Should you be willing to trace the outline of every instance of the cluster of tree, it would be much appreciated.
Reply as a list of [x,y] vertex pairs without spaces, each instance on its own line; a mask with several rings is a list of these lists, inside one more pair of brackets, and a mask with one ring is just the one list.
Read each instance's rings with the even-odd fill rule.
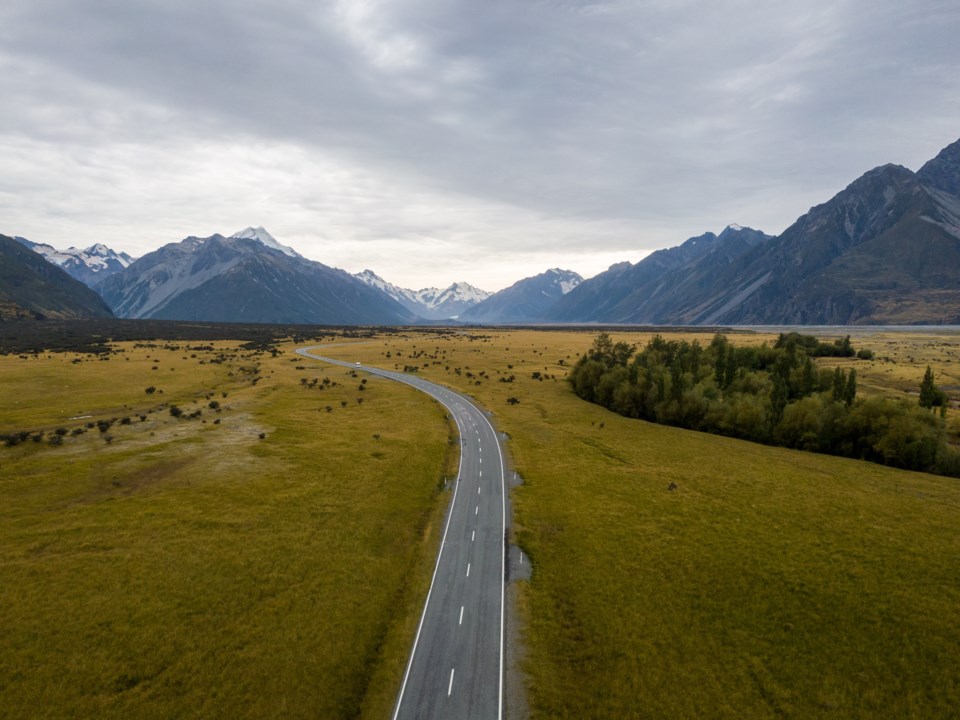
[[880,396],[857,400],[857,370],[818,368],[811,358],[822,356],[823,348],[835,348],[847,358],[855,355],[848,338],[831,345],[794,333],[780,336],[774,346],[736,347],[718,333],[706,348],[697,342],[669,341],[657,335],[640,351],[603,333],[574,367],[569,378],[576,395],[626,416],[765,443],[874,461],[903,468],[960,476],[960,454],[947,444],[943,419],[925,407],[945,406],[946,396],[934,386],[932,371],[928,369],[919,405]]

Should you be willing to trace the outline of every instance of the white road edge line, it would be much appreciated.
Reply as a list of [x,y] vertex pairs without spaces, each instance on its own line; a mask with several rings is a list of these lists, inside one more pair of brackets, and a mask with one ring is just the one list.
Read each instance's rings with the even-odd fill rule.
[[[505,598],[506,556],[506,488],[503,453],[498,439],[496,444],[500,461],[501,481],[502,530],[501,535],[502,550],[501,555],[500,649],[499,656],[498,720],[503,719],[504,649],[504,620]],[[448,512],[444,533],[424,607],[408,662],[393,718],[397,718],[423,624],[435,581],[458,489],[462,468],[463,454],[461,453],[454,493]],[[332,362],[341,366],[350,367],[349,363],[313,355],[309,351],[317,346],[296,349],[297,354],[324,362]],[[404,376],[382,371],[374,373],[364,365],[364,370],[372,374],[410,384]],[[493,436],[497,437],[491,422],[484,413],[478,413],[490,429]],[[450,410],[450,406],[440,397],[431,395]],[[462,431],[459,419],[454,415],[458,428]],[[451,669],[451,688],[453,674]]]
[[448,691],[448,698],[451,694],[452,690],[452,685],[454,676],[455,668],[451,668],[450,679],[449,678]]
[[464,612],[464,607],[462,604],[460,612],[458,625],[462,625],[462,621]]
[[502,550],[501,555],[501,591],[500,614],[500,653],[498,716],[498,720],[502,720],[503,716],[504,655],[504,617],[505,601],[506,557],[507,548],[506,541],[506,485],[503,455],[497,435],[491,423],[485,414],[481,413],[482,418],[489,428],[496,442],[500,462],[501,478],[501,506],[502,510],[501,539]]

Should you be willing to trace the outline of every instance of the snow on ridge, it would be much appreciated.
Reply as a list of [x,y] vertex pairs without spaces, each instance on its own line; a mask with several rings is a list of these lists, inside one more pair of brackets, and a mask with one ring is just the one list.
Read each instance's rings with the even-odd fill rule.
[[251,226],[235,233],[230,238],[237,239],[244,239],[255,240],[267,247],[273,249],[278,250],[291,257],[302,258],[302,256],[290,247],[280,243],[262,226],[255,227]]
[[735,231],[741,231],[744,229],[741,225],[734,223],[727,225],[727,229],[729,229]]
[[581,282],[581,280],[576,278],[571,278],[560,281],[560,286],[561,292],[565,295],[577,287]]
[[80,265],[85,266],[96,273],[108,268],[111,260],[124,268],[130,265],[133,259],[125,253],[118,253],[99,242],[85,249],[70,247],[65,250],[59,250],[48,244],[36,243],[30,248],[44,257],[47,261],[60,267]]

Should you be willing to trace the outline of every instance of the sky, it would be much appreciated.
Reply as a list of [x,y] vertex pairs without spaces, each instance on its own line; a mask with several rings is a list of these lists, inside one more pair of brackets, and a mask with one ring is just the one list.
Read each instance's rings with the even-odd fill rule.
[[915,170],[960,136],[960,4],[954,0],[766,0],[657,0],[577,2],[570,0],[2,0],[0,24],[0,232],[63,248],[100,242],[138,256],[191,235],[227,234],[258,225],[305,256],[355,273],[368,267],[392,283],[416,289],[465,281],[492,292],[553,266],[589,275],[735,222],[777,235],[812,206],[823,202],[874,166],[892,162]]

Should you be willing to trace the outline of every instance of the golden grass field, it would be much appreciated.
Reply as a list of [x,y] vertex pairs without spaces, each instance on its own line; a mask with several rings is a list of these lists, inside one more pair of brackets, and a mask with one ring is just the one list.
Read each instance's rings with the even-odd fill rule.
[[[466,390],[494,412],[497,425],[510,434],[510,450],[526,484],[513,491],[515,538],[534,561],[534,575],[521,592],[529,697],[536,718],[949,718],[960,714],[960,490],[955,479],[899,471],[867,463],[764,446],[627,419],[577,399],[562,379],[568,365],[593,342],[593,332],[479,332],[451,340],[418,337],[338,350],[343,357],[376,364],[418,364],[420,374]],[[960,338],[891,335],[854,341],[896,361],[854,361],[868,392],[916,390],[926,362],[933,364],[943,387],[953,383]],[[650,336],[624,333],[614,337],[644,344]],[[739,335],[734,342],[762,342],[763,337]]]
[[[0,357],[0,432],[74,427],[101,418],[132,416],[131,424],[66,436],[61,447],[31,440],[0,452],[0,717],[387,717],[394,698],[432,567],[452,455],[444,415],[431,400],[405,387],[372,378],[359,390],[361,378],[296,357],[287,343],[276,358],[217,342],[212,351],[125,346],[108,361],[72,362],[79,356]],[[960,489],[956,480],[740,441],[626,419],[576,398],[562,377],[595,337],[595,332],[478,330],[459,333],[412,331],[326,351],[332,356],[393,369],[416,366],[418,374],[474,395],[510,437],[508,449],[525,483],[513,491],[514,536],[536,568],[519,592],[528,698],[534,718],[946,718],[960,715]],[[960,396],[960,336],[917,333],[854,336],[854,346],[874,349],[876,360],[821,360],[857,368],[861,393],[915,393],[928,362],[949,395]],[[163,402],[202,416],[174,420]],[[643,344],[650,335],[616,332],[614,339]],[[733,342],[758,343],[769,337],[738,333]],[[324,376],[340,385],[320,391]]]
[[[431,400],[392,383],[371,379],[364,389],[341,368],[325,368],[285,352],[276,358],[219,342],[217,352],[126,346],[106,362],[67,354],[0,358],[1,434],[24,428],[83,427],[77,416],[133,418],[131,424],[67,435],[60,447],[30,440],[0,453],[0,718],[277,717],[384,717],[390,710],[435,555],[445,494],[440,490],[444,473],[456,472],[444,414]],[[175,420],[160,403],[175,403],[187,414],[202,409],[200,418]],[[300,385],[315,377],[339,383],[324,390]],[[215,358],[222,348],[230,359],[221,364],[199,363]],[[150,384],[164,392],[146,395]]]

